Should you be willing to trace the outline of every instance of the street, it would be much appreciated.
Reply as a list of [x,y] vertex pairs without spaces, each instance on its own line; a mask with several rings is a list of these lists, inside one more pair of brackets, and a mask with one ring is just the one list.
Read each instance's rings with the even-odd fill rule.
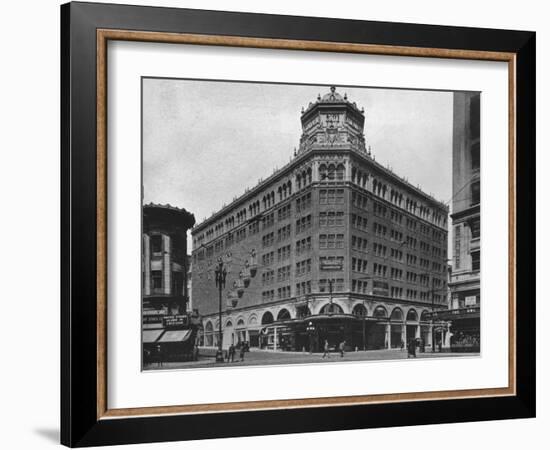
[[[342,358],[339,353],[334,352],[330,353],[330,357],[322,358],[322,353],[316,353],[312,354],[300,352],[289,352],[262,350],[253,349],[249,352],[245,353],[245,357],[244,361],[239,361],[238,351],[233,362],[216,363],[214,356],[199,356],[199,361],[181,362],[164,362],[161,367],[156,363],[144,365],[144,370],[167,369],[199,368],[208,367],[227,367],[250,366],[279,365],[292,364],[341,362],[360,361],[369,361],[407,359],[407,351],[398,349],[386,350],[375,350],[351,352],[346,352]],[[433,353],[429,351],[425,353],[417,352],[417,359],[434,358],[477,357],[480,353],[451,353],[447,352],[439,353]]]

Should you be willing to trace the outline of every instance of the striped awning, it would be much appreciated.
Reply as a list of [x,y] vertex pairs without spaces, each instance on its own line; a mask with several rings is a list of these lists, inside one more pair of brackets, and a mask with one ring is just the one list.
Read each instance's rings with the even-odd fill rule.
[[165,330],[161,329],[155,329],[153,330],[143,330],[142,335],[143,343],[152,343],[156,341],[163,332]]
[[182,342],[187,340],[191,336],[192,330],[169,330],[164,333],[158,342]]

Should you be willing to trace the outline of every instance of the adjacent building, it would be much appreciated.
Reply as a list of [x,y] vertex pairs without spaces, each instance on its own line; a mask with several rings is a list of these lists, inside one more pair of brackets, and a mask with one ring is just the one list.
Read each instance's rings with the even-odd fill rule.
[[452,223],[452,271],[449,285],[451,293],[450,310],[438,317],[451,321],[451,348],[457,351],[479,351],[480,347],[480,200],[480,93],[458,92],[454,94],[453,115],[453,180]]
[[197,315],[187,314],[188,296],[188,281],[187,232],[195,223],[194,215],[185,210],[168,205],[147,204],[143,206],[142,263],[142,335],[144,354],[144,363],[155,358],[170,359],[185,359],[190,356],[197,327],[200,323]]
[[222,307],[222,342],[224,348],[240,341],[248,341],[250,346],[274,349],[319,351],[326,339],[332,347],[345,340],[348,349],[373,349],[399,347],[413,338],[422,339],[427,346],[431,345],[433,329],[438,329],[438,341],[446,339],[446,323],[433,323],[430,313],[447,308],[447,206],[428,195],[376,161],[366,144],[363,132],[365,120],[364,111],[333,87],[325,95],[320,96],[301,113],[302,134],[298,149],[290,163],[196,226],[192,229],[193,304],[201,313],[204,330],[203,345],[216,347],[218,343],[219,304],[214,275],[215,266],[221,261],[228,272]]

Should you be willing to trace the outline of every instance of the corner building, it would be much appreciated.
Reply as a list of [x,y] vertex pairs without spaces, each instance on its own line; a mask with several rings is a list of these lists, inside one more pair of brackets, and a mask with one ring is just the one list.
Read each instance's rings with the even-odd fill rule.
[[481,299],[480,290],[481,250],[480,241],[481,235],[480,192],[480,94],[475,92],[455,92],[453,104],[454,125],[453,136],[453,201],[451,218],[453,231],[453,259],[451,279],[449,285],[451,293],[451,301],[450,310],[438,315],[439,319],[449,321],[452,335],[450,342],[452,351],[480,352],[480,315]]
[[222,307],[222,344],[225,349],[232,343],[248,341],[252,347],[299,351],[320,351],[326,338],[333,347],[345,339],[347,350],[393,348],[413,338],[422,338],[427,345],[431,344],[434,325],[430,318],[432,311],[446,308],[447,272],[447,224],[448,208],[375,161],[366,146],[363,133],[365,117],[364,111],[333,88],[301,112],[302,133],[298,150],[291,162],[198,225],[193,230],[193,301],[203,318],[203,346],[218,346],[218,293],[212,273],[221,257],[228,272]]

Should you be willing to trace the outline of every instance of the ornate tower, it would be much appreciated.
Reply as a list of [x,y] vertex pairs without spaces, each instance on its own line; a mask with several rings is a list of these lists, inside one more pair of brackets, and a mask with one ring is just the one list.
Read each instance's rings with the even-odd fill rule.
[[303,132],[300,141],[298,156],[313,149],[351,149],[360,153],[366,154],[364,132],[364,110],[358,108],[355,102],[348,102],[346,93],[342,97],[333,85],[328,93],[322,97],[319,93],[316,103],[310,103],[306,110],[302,110],[301,120]]

